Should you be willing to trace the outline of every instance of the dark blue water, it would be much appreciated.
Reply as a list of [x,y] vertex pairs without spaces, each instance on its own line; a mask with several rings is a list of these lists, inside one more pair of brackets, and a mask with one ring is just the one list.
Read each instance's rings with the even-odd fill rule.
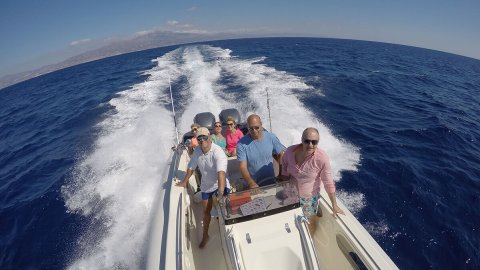
[[147,224],[156,189],[161,183],[169,147],[174,143],[175,133],[169,104],[168,77],[172,81],[178,124],[181,130],[187,129],[195,113],[237,107],[244,116],[255,111],[266,118],[265,87],[270,91],[273,129],[285,145],[295,143],[304,127],[315,126],[320,129],[322,145],[331,157],[336,172],[338,195],[401,269],[480,269],[480,145],[480,61],[446,53],[404,46],[360,41],[327,39],[278,38],[222,41],[186,46],[161,48],[118,56],[76,66],[49,74],[0,90],[0,269],[49,269],[82,268],[86,269],[137,268],[143,264]]

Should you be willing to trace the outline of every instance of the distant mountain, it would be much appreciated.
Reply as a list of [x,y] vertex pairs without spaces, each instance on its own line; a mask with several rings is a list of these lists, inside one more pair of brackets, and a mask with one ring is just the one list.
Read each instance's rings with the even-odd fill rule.
[[130,52],[139,51],[154,48],[188,43],[226,39],[254,37],[258,37],[260,35],[252,34],[216,33],[216,34],[188,32],[176,32],[161,30],[156,30],[137,34],[134,38],[114,41],[107,45],[75,56],[59,63],[44,66],[40,68],[33,70],[11,75],[7,75],[0,78],[0,89],[4,88],[17,83],[36,77],[58,70],[80,64],[108,57],[122,54]]

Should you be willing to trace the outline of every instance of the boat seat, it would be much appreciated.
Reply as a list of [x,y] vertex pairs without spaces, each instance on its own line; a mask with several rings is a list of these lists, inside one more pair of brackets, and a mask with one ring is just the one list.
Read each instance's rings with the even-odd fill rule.
[[227,169],[227,176],[230,182],[232,188],[232,192],[242,191],[248,189],[248,186],[246,182],[243,178],[240,172],[239,167],[239,162],[236,157],[230,157],[228,158]]

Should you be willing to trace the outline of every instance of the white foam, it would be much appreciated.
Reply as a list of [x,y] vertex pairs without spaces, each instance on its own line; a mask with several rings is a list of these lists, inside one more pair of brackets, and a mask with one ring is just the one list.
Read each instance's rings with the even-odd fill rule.
[[298,92],[319,93],[320,89],[313,89],[304,83],[302,79],[286,72],[277,70],[260,63],[265,58],[243,59],[230,57],[220,63],[220,67],[226,72],[235,77],[236,83],[246,86],[249,92],[249,100],[235,100],[235,104],[229,104],[242,110],[244,119],[249,114],[254,112],[260,116],[265,127],[269,128],[269,114],[267,106],[267,88],[268,92],[271,115],[271,125],[274,132],[285,146],[300,143],[302,131],[308,127],[315,127],[319,130],[321,137],[319,147],[325,150],[329,155],[331,159],[333,174],[336,180],[341,179],[340,170],[356,170],[359,160],[359,153],[356,147],[334,136],[326,126],[315,118],[310,109],[305,107],[298,98]]
[[[153,203],[160,184],[166,179],[160,179],[167,167],[168,159],[175,136],[175,130],[169,104],[168,79],[178,85],[174,92],[184,98],[180,103],[178,123],[180,132],[188,131],[195,115],[200,112],[210,111],[216,116],[223,108],[238,108],[244,119],[251,111],[259,114],[268,129],[268,114],[265,88],[269,88],[273,130],[286,146],[299,142],[303,129],[310,126],[318,128],[321,135],[320,145],[331,157],[333,172],[336,180],[340,180],[340,170],[355,170],[359,160],[358,148],[332,135],[331,131],[316,118],[298,99],[298,92],[312,93],[320,91],[305,84],[302,79],[283,71],[279,71],[262,63],[265,58],[240,59],[231,55],[231,50],[208,46],[191,46],[180,48],[154,60],[158,65],[146,72],[149,76],[148,80],[122,92],[108,103],[114,108],[98,126],[99,135],[92,152],[81,159],[76,166],[72,182],[63,187],[63,194],[69,211],[87,216],[101,225],[89,229],[78,241],[77,256],[71,264],[69,269],[105,269],[120,268],[135,269],[140,268],[145,255],[143,250]],[[240,101],[237,94],[223,91],[226,86],[219,83],[223,73],[232,76],[235,83],[248,89],[249,98]],[[363,201],[363,194],[355,194],[351,196],[339,196],[350,210],[359,211],[365,204],[357,203]],[[178,86],[179,79],[186,79],[186,83]]]
[[379,222],[369,222],[363,225],[368,232],[373,236],[378,238],[379,237],[386,237],[389,231],[389,228],[385,221],[381,221]]
[[346,191],[337,190],[336,194],[338,199],[343,202],[345,206],[353,215],[357,216],[360,211],[366,206],[365,196],[361,193],[356,192],[352,193],[344,192]]
[[169,102],[168,85],[168,74],[176,76],[175,64],[169,62],[177,52],[157,58],[158,66],[147,72],[150,76],[148,81],[135,85],[131,89],[121,92],[119,97],[113,99],[108,103],[114,107],[107,118],[98,125],[99,135],[93,151],[84,157],[76,166],[72,182],[62,188],[68,210],[91,218],[98,226],[89,228],[80,238],[75,261],[68,267],[72,269],[103,269],[122,268],[137,269],[141,263],[144,244],[153,202],[160,184],[165,180],[159,177],[166,167],[174,140],[174,127],[171,113],[161,105]]

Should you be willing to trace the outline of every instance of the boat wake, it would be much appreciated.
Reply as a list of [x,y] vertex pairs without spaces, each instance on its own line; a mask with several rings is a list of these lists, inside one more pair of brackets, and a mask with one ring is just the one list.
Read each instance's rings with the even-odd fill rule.
[[[85,217],[88,224],[76,242],[76,254],[70,264],[70,269],[140,268],[144,263],[146,237],[154,203],[156,199],[169,163],[170,148],[175,142],[175,126],[170,108],[169,79],[173,86],[173,92],[182,99],[176,100],[178,128],[180,132],[188,130],[196,113],[208,111],[217,115],[222,109],[237,108],[244,120],[251,112],[262,116],[264,127],[269,128],[267,101],[267,89],[269,94],[272,128],[285,146],[300,142],[301,134],[304,128],[311,126],[318,128],[321,136],[320,146],[330,155],[335,180],[340,180],[342,170],[356,170],[360,159],[359,150],[354,146],[338,138],[303,105],[298,96],[302,94],[317,93],[321,90],[309,86],[299,77],[263,64],[264,58],[243,59],[233,56],[231,50],[208,46],[190,46],[176,49],[154,60],[158,65],[145,72],[149,76],[147,81],[135,85],[120,93],[107,104],[111,108],[96,128],[98,135],[91,151],[80,158],[75,167],[71,181],[62,188],[67,210]],[[365,204],[363,194],[355,193],[351,194],[338,190],[339,197],[353,213],[358,213]]]

